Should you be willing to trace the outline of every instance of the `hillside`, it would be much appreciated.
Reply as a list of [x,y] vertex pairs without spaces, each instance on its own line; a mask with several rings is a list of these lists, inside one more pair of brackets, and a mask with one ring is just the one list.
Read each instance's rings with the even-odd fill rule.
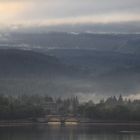
[[13,76],[17,75],[21,76],[33,74],[39,75],[43,74],[46,75],[50,75],[61,74],[61,73],[65,74],[66,68],[66,66],[60,63],[58,59],[54,57],[40,53],[39,53],[32,51],[23,50],[7,49],[1,49],[0,52],[0,75],[8,76],[9,75]]

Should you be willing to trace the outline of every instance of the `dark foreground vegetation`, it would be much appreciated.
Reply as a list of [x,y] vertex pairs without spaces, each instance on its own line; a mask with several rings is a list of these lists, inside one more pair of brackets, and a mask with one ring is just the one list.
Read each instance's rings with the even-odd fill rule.
[[58,98],[53,99],[53,98],[48,96],[30,95],[12,96],[0,95],[0,120],[7,120],[26,119],[30,119],[43,118],[47,115],[63,115],[67,116],[70,115],[76,116],[82,118],[88,118],[92,120],[101,120],[128,121],[140,121],[140,100],[136,100],[132,101],[127,99],[123,99],[122,95],[118,98],[114,97],[109,97],[109,98],[105,100],[101,100],[99,103],[95,104],[91,101],[89,101],[85,103],[79,103],[78,98],[76,97],[64,99]]

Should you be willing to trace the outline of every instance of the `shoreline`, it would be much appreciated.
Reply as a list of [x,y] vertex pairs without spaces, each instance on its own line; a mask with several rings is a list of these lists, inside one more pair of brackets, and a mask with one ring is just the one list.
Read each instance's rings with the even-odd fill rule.
[[[140,126],[140,121],[126,121],[128,122],[124,121],[119,122],[117,121],[112,122],[114,121],[103,121],[105,122],[101,121],[94,121],[92,122],[80,122],[76,124],[72,125],[74,124],[60,124],[60,126],[70,126],[85,125],[89,125],[93,126],[91,125],[100,126]],[[51,124],[47,122],[16,122],[10,121],[6,122],[6,121],[4,122],[0,122],[0,127],[7,127],[22,126],[27,126],[40,125],[44,125],[49,126],[53,125],[52,126],[56,124]]]

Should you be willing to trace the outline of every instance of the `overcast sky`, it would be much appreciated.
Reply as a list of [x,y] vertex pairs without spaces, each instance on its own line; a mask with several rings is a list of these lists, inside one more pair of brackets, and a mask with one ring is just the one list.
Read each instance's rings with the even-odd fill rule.
[[17,24],[32,25],[36,24],[43,25],[48,25],[50,26],[55,25],[59,25],[88,24],[109,24],[129,22],[139,22],[140,20],[140,0],[0,0],[0,21],[1,25]]

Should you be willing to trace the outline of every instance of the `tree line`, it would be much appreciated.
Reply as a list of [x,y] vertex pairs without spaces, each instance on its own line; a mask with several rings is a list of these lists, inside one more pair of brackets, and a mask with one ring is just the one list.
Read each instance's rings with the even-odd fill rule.
[[133,101],[129,99],[122,99],[124,98],[120,95],[118,99],[114,96],[115,97],[110,97],[105,100],[101,100],[99,103],[95,104],[91,101],[89,101],[86,103],[85,104],[81,104],[78,109],[79,114],[83,117],[89,118],[93,120],[108,120],[125,121],[140,121],[140,100],[133,100]]
[[47,115],[67,115],[65,116],[71,115],[83,118],[88,118],[92,120],[108,120],[125,121],[123,120],[132,121],[140,121],[140,100],[136,100],[124,99],[120,94],[119,98],[115,97],[110,97],[105,100],[101,100],[100,102],[95,104],[93,101],[88,101],[83,103],[79,102],[78,98],[77,97],[67,98],[68,99],[60,98],[53,98],[49,96],[31,95],[10,96],[4,95],[0,95],[0,120],[5,120],[26,119],[33,119],[37,118],[44,117]]

